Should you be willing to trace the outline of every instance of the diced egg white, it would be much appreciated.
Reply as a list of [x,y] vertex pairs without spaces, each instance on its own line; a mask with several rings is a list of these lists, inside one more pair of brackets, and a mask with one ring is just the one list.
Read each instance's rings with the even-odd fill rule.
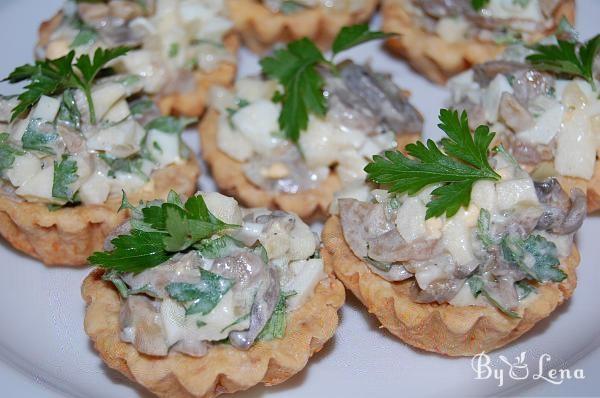
[[439,20],[436,26],[436,31],[438,36],[444,39],[444,41],[451,43],[456,43],[461,41],[465,39],[465,36],[469,27],[469,23],[463,18],[452,17],[450,18],[447,17],[439,19]]
[[475,258],[472,249],[472,239],[471,228],[465,223],[466,213],[462,208],[456,215],[447,221],[444,227],[442,240],[445,247],[459,265],[464,265],[470,263]]
[[216,192],[212,192],[201,194],[209,211],[219,219],[228,224],[235,225],[243,225],[243,220],[242,213],[237,201],[234,198],[226,196]]
[[512,0],[491,0],[485,7],[488,12],[490,17],[507,19],[520,18],[535,21],[543,21],[544,17],[538,0],[528,0],[524,2]]
[[326,277],[324,270],[323,259],[310,259],[291,262],[289,266],[292,276],[287,284],[282,288],[286,292],[293,292],[297,293],[287,299],[287,310],[292,311],[302,306],[314,292],[315,288],[319,282]]
[[126,94],[125,88],[121,84],[115,83],[103,85],[94,89],[92,93],[92,99],[97,120],[101,120],[112,107],[121,99],[125,98]]
[[496,189],[498,200],[498,207],[502,210],[506,210],[518,206],[537,206],[539,203],[533,182],[530,178],[524,178],[497,182]]
[[586,109],[573,111],[569,118],[565,120],[562,128],[557,137],[556,151],[555,156],[555,169],[562,175],[587,179],[591,179],[594,173],[596,160],[597,140],[595,136],[591,131],[590,115],[587,107]]
[[489,85],[483,96],[482,101],[483,106],[486,118],[488,122],[493,123],[498,120],[498,116],[500,101],[503,93],[508,93],[512,94],[514,92],[506,77],[502,74],[498,74]]
[[94,174],[83,182],[78,192],[82,203],[92,205],[98,205],[104,203],[107,199],[111,190],[111,184],[108,178],[99,174]]
[[484,208],[491,212],[495,211],[497,207],[497,196],[495,184],[491,181],[483,180],[478,180],[473,186],[471,194],[471,203],[479,207],[480,208]]
[[425,236],[426,230],[425,223],[426,207],[420,199],[416,197],[408,197],[398,210],[396,221],[397,228],[404,240],[411,242],[417,239]]
[[13,186],[20,187],[41,171],[42,163],[38,158],[30,153],[26,153],[25,155],[16,157],[12,167],[5,173]]
[[54,174],[54,165],[49,165],[30,178],[21,186],[16,190],[16,194],[32,201],[40,200],[45,201],[52,201],[52,193]]
[[291,243],[287,255],[289,261],[300,260],[312,256],[317,248],[317,240],[307,224],[306,224],[300,219],[296,217],[296,222],[294,227],[290,233],[290,239]]
[[217,135],[217,145],[219,149],[234,159],[243,162],[249,160],[254,152],[252,144],[246,137],[240,133],[233,130],[230,126],[226,118],[219,118],[219,131]]
[[238,110],[232,118],[232,120],[238,131],[242,133],[249,142],[251,142],[254,149],[257,153],[267,154],[278,144],[279,140],[272,135],[279,130],[278,119],[280,110],[280,106],[268,100],[259,100]]
[[131,112],[128,104],[126,100],[122,99],[115,104],[105,115],[103,119],[104,121],[109,122],[117,123],[122,121],[130,116]]
[[136,174],[124,172],[120,171],[115,173],[115,178],[111,182],[111,192],[118,194],[123,190],[128,194],[135,192],[142,188],[147,182],[140,176]]
[[309,168],[316,168],[325,166],[329,166],[338,160],[340,151],[346,148],[351,148],[351,144],[347,141],[345,136],[331,123],[311,116],[309,120],[308,128],[300,136],[300,147],[302,148],[306,163]]
[[31,117],[33,119],[41,119],[48,122],[53,122],[57,116],[60,106],[60,100],[50,97],[43,95],[40,99],[35,108],[32,112]]
[[559,103],[554,103],[554,105],[549,108],[540,116],[536,120],[534,126],[517,134],[517,137],[522,140],[529,143],[548,145],[560,131],[562,123],[564,110],[564,106]]
[[154,160],[158,163],[159,167],[164,167],[181,160],[180,153],[181,148],[180,139],[177,134],[163,132],[158,130],[153,129],[148,132],[146,139],[146,148],[149,152]]
[[139,124],[133,120],[125,120],[127,121],[103,129],[88,138],[87,143],[88,148],[92,150],[105,151],[117,157],[128,157],[138,152],[140,148],[140,142],[145,133],[143,128]]

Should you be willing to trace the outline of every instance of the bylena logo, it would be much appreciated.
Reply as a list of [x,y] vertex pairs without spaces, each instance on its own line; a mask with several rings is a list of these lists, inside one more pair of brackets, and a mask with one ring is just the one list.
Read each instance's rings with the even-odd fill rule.
[[537,363],[533,362],[531,367],[526,361],[527,357],[527,352],[523,351],[512,360],[503,355],[498,356],[499,360],[497,364],[492,364],[491,357],[484,352],[482,352],[474,356],[471,362],[471,366],[474,372],[476,380],[484,380],[493,379],[497,381],[500,388],[504,385],[506,378],[514,380],[525,380],[530,378],[533,380],[541,380],[556,385],[562,384],[565,380],[578,379],[585,379],[585,377],[583,369],[577,369],[559,368],[550,365],[552,358],[549,354],[545,353],[539,356]]

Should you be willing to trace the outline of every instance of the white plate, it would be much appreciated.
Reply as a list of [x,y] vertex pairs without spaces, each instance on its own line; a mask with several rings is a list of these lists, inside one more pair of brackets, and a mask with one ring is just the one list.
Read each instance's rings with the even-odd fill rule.
[[[597,263],[600,253],[597,237],[600,233],[600,220],[595,216],[587,220],[578,237],[583,259],[578,270],[579,284],[573,299],[517,342],[491,355],[496,371],[503,370],[505,378],[502,388],[494,379],[476,380],[470,358],[450,359],[412,349],[378,328],[378,324],[351,295],[342,311],[342,322],[334,339],[312,360],[306,370],[281,386],[272,388],[256,387],[238,397],[285,397],[366,396],[373,397],[450,395],[600,395],[600,318],[598,314],[600,270]],[[92,348],[83,330],[84,305],[80,295],[80,283],[90,270],[50,269],[16,252],[2,241],[0,251],[0,396],[48,398],[67,397],[104,398],[145,396],[144,392],[104,365]],[[0,0],[0,36],[1,40],[0,75],[5,76],[16,66],[30,61],[38,24],[57,10],[62,0]],[[414,103],[426,117],[426,136],[437,137],[436,116],[446,97],[444,90],[430,84],[407,68],[405,64],[388,56],[375,44],[368,44],[350,54],[358,60],[371,59],[376,69],[392,73],[400,86],[412,91]],[[544,353],[553,358],[546,368],[583,369],[584,380],[568,380],[559,386],[533,377],[538,371],[538,361]],[[579,0],[577,26],[585,38],[595,34],[600,12],[600,0]],[[519,381],[510,379],[507,366],[498,361],[501,354],[512,360],[521,352],[526,352],[525,357],[530,373],[527,379]],[[258,72],[256,58],[247,52],[242,52],[241,71],[242,75]],[[196,134],[188,134],[186,138],[197,149]],[[213,186],[207,177],[202,179],[203,188]],[[16,90],[3,84],[0,91],[6,93]]]

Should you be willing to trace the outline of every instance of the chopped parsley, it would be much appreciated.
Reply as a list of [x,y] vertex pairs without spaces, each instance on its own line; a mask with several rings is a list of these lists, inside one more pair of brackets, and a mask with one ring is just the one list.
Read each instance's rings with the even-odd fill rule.
[[69,157],[70,156],[63,155],[61,162],[54,161],[54,175],[53,180],[52,195],[54,198],[70,202],[73,198],[75,192],[72,190],[71,185],[78,179],[77,170],[77,162]]
[[234,281],[221,276],[206,270],[200,268],[200,282],[196,284],[184,283],[171,283],[166,286],[166,290],[170,297],[181,303],[187,303],[186,311],[186,315],[191,315],[196,314],[205,315],[212,311],[234,284]]
[[0,133],[0,173],[1,173],[10,168],[13,164],[17,156],[21,156],[25,154],[24,152],[12,146],[9,141],[9,137],[10,137],[8,133]]

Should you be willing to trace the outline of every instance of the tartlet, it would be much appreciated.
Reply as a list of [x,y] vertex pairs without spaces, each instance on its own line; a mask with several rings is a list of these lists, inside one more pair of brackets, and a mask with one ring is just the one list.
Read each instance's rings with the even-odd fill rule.
[[[519,45],[513,46],[497,59],[477,65],[448,81],[450,92],[449,105],[454,108],[468,111],[472,125],[487,124],[497,133],[496,140],[515,157],[517,161],[537,178],[557,177],[565,187],[577,187],[586,192],[589,212],[600,210],[600,166],[597,153],[598,148],[597,137],[600,132],[599,118],[600,106],[597,89],[598,80],[593,77],[589,80],[546,70],[535,62],[538,53]],[[556,46],[550,42],[544,46]],[[584,43],[575,43],[579,48]],[[590,40],[600,40],[598,36]],[[562,38],[569,41],[574,38]]]
[[[78,266],[86,265],[88,256],[101,247],[106,236],[125,219],[127,213],[117,214],[123,192],[127,192],[134,201],[166,197],[172,188],[190,196],[195,191],[200,170],[196,159],[181,138],[182,131],[192,120],[163,116],[150,99],[144,97],[139,78],[129,75],[115,75],[92,81],[86,87],[57,89],[50,96],[42,95],[32,104],[20,100],[35,92],[37,81],[51,81],[39,68],[26,78],[15,72],[9,78],[12,82],[31,80],[24,95],[19,97],[4,97],[0,99],[0,124],[6,133],[0,134],[0,151],[2,155],[0,168],[0,234],[16,248],[49,265]],[[95,67],[99,59],[108,57],[110,53],[99,50],[93,58]],[[74,53],[56,62],[69,64]],[[67,81],[71,73],[82,72],[74,67],[72,72],[62,72]],[[46,63],[44,67],[50,69],[54,64]],[[114,55],[120,54],[122,50],[115,50]]]
[[[200,13],[210,13],[204,16],[189,8],[195,6],[189,2],[187,9],[163,9],[159,15],[153,2],[146,10],[136,1],[111,0],[93,4],[84,2],[75,6],[69,2],[61,11],[40,26],[36,54],[39,59],[55,58],[65,55],[71,48],[80,53],[92,53],[96,47],[108,48],[125,45],[136,49],[115,66],[121,73],[138,74],[146,80],[145,91],[153,96],[163,114],[187,116],[199,116],[203,114],[211,87],[215,85],[227,86],[232,83],[237,72],[237,53],[240,44],[238,36],[232,30],[231,22],[225,17],[225,8],[216,4],[206,7],[198,2]],[[96,32],[86,40],[85,32]],[[186,24],[194,28],[186,29]]]
[[[383,31],[399,34],[387,40],[387,45],[390,50],[406,59],[415,70],[437,84],[443,84],[452,76],[463,71],[476,64],[492,60],[502,52],[506,45],[523,33],[500,24],[486,33],[487,37],[470,36],[465,38],[463,33],[455,33],[469,28],[469,22],[457,24],[456,19],[447,17],[440,19],[430,15],[434,25],[428,30],[419,23],[419,17],[412,14],[417,13],[428,15],[420,8],[424,6],[408,4],[414,0],[384,0],[382,7]],[[572,24],[575,17],[575,0],[560,0],[547,16],[540,14],[545,21],[539,29],[525,34],[525,41],[532,44],[553,33],[564,17]],[[473,18],[480,18],[484,23],[487,19],[471,9],[471,1],[461,0],[439,7],[450,7],[449,10],[443,10],[442,14],[449,12],[461,15],[462,9],[474,14]],[[430,13],[442,12],[436,9],[436,1],[427,6],[431,8]],[[513,15],[522,15],[526,12],[517,10],[518,5],[515,1]],[[537,1],[527,2],[528,8],[537,7]],[[444,30],[439,27],[442,19]],[[493,33],[499,27],[503,28]]]
[[[303,369],[312,355],[320,350],[333,335],[338,324],[338,310],[343,304],[345,296],[343,285],[334,277],[331,268],[323,268],[321,260],[310,255],[311,259],[297,261],[302,267],[296,269],[303,277],[296,276],[283,283],[284,269],[288,269],[287,261],[307,256],[309,251],[317,248],[317,240],[296,216],[263,210],[240,210],[235,201],[216,193],[202,194],[210,211],[228,223],[235,222],[244,229],[245,222],[266,217],[271,220],[262,226],[266,232],[286,218],[295,219],[294,228],[302,230],[299,235],[297,231],[291,247],[281,258],[281,246],[259,231],[259,241],[266,245],[265,254],[260,266],[250,259],[256,257],[249,247],[260,243],[248,240],[243,245],[239,241],[233,252],[223,252],[209,256],[215,264],[235,258],[253,265],[246,272],[261,274],[263,268],[272,270],[282,266],[277,278],[281,284],[278,297],[283,297],[282,292],[290,286],[296,286],[296,294],[283,299],[285,316],[282,325],[272,326],[272,318],[281,316],[280,309],[274,309],[258,339],[247,345],[237,338],[237,333],[244,333],[252,323],[255,315],[250,315],[250,321],[242,317],[220,331],[230,343],[215,341],[220,336],[213,336],[212,341],[198,341],[213,332],[202,332],[202,327],[220,330],[210,322],[227,323],[212,315],[223,306],[233,305],[226,299],[232,290],[236,301],[244,295],[253,295],[252,306],[263,299],[263,293],[255,294],[253,284],[260,284],[261,278],[246,286],[243,280],[237,281],[204,317],[206,322],[198,323],[197,329],[184,339],[156,351],[160,343],[145,344],[141,338],[123,340],[123,336],[131,336],[131,331],[124,332],[123,325],[135,326],[134,336],[142,331],[148,338],[146,342],[155,340],[150,329],[142,329],[143,323],[136,324],[135,317],[121,312],[133,295],[123,298],[105,275],[111,271],[95,270],[83,283],[82,294],[87,304],[85,329],[106,364],[160,397],[210,397],[247,389],[260,383],[270,386],[282,383]],[[186,270],[194,270],[196,266],[208,269],[204,252],[200,250],[175,255],[171,262],[158,265],[159,272],[166,270],[167,281],[172,264],[188,262],[186,267],[179,267],[178,282],[190,277]],[[157,281],[146,285],[148,291],[159,290],[158,283],[167,283],[144,274],[154,272],[150,269],[134,275],[120,274],[129,284],[124,289],[131,288],[144,281]],[[154,302],[158,307],[173,305],[174,300],[168,296],[153,300],[152,293],[141,300]],[[202,270],[201,281],[207,278],[206,273],[221,279],[226,269],[218,265],[211,265],[211,272]],[[137,349],[150,350],[154,355],[140,353]],[[270,235],[280,240],[288,234]],[[165,315],[162,325],[171,325],[166,319],[171,315]],[[200,316],[191,313],[189,305],[187,318]],[[238,290],[234,290],[237,283],[243,284]],[[279,261],[279,266],[273,265],[272,260]],[[167,284],[164,291],[172,292]],[[281,264],[283,257],[291,258]],[[161,309],[160,314],[169,314]]]
[[[203,149],[202,154],[213,174],[218,187],[247,206],[262,206],[297,213],[303,220],[318,220],[326,217],[335,192],[341,189],[365,190],[363,168],[370,156],[386,149],[401,147],[418,139],[422,126],[422,117],[409,102],[408,95],[395,86],[388,76],[375,73],[370,68],[348,63],[342,67],[340,76],[328,76],[330,110],[325,117],[310,117],[307,131],[301,133],[297,145],[276,133],[279,129],[277,119],[282,106],[270,101],[278,86],[275,81],[249,78],[239,80],[233,91],[215,90],[214,105],[200,125],[199,130]],[[381,102],[371,110],[365,103],[373,99],[374,92]],[[360,86],[361,91],[350,91],[354,83]]]
[[[554,177],[536,183],[506,152],[500,151],[489,160],[496,175],[493,180],[482,180],[475,182],[470,193],[470,203],[452,214],[447,206],[440,215],[425,216],[436,209],[433,200],[441,200],[440,184],[428,185],[413,195],[395,194],[379,189],[372,192],[371,202],[339,198],[339,214],[331,217],[325,224],[322,237],[325,246],[324,261],[333,267],[338,277],[379,321],[383,327],[409,345],[428,351],[450,356],[468,356],[497,349],[520,337],[572,296],[577,283],[576,268],[579,263],[579,255],[572,236],[581,226],[586,214],[584,194],[575,188],[568,194]],[[382,167],[383,158],[379,158],[370,170]],[[391,175],[382,173],[381,178],[393,184]],[[393,162],[394,154],[386,154],[388,161]],[[450,148],[452,143],[441,141],[445,148]],[[486,140],[481,133],[475,140]],[[377,174],[369,175],[377,182]],[[417,153],[414,146],[408,153]]]
[[[293,12],[287,14],[265,5],[265,1],[257,0],[226,0],[229,11],[229,15],[246,46],[256,53],[262,54],[271,49],[275,44],[288,42],[306,37],[312,40],[324,49],[330,46],[335,36],[342,27],[368,21],[378,5],[378,0],[360,0],[352,2],[345,1],[347,9],[338,9],[330,5],[326,7],[316,2],[311,7],[301,7]],[[273,7],[277,6],[278,1],[272,1]]]

